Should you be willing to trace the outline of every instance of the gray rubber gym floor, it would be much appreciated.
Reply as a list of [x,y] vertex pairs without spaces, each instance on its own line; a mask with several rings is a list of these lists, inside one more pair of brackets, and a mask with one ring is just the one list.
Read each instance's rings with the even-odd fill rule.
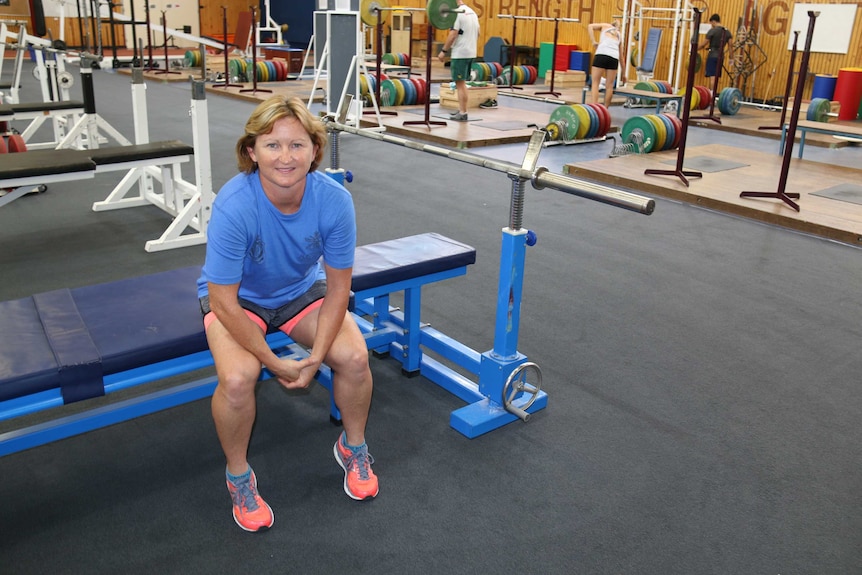
[[[261,384],[258,419],[249,456],[277,522],[266,534],[246,534],[234,524],[223,479],[224,465],[206,400],[0,459],[0,570],[4,573],[244,573],[827,574],[859,573],[862,562],[862,409],[860,377],[862,254],[859,249],[657,198],[653,216],[638,215],[558,192],[528,188],[523,224],[538,234],[538,244],[528,249],[519,350],[541,366],[550,406],[534,416],[470,441],[448,427],[449,413],[464,404],[423,378],[404,379],[394,362],[371,359],[376,387],[367,437],[382,487],[377,500],[360,504],[345,497],[331,447],[339,432],[328,422],[328,397],[319,387],[306,394],[286,394],[273,381]],[[433,326],[481,352],[492,348],[501,230],[508,223],[510,182],[505,174],[355,136],[342,136],[341,166],[353,171],[360,244],[433,230],[477,247],[478,259],[467,276],[429,287],[424,298],[424,316]],[[8,299],[203,262],[202,246],[148,254],[143,243],[160,235],[170,219],[154,207],[95,213],[89,208],[115,185],[118,176],[106,173],[91,181],[52,185],[44,194],[26,196],[0,209],[0,298]],[[217,187],[234,173],[233,146],[253,104],[208,96],[214,183]],[[147,88],[151,139],[191,139],[188,85],[152,83]],[[97,112],[113,126],[131,137],[129,77],[106,71],[96,73]],[[547,148],[538,162],[556,171],[574,157],[607,157],[609,145]],[[688,144],[725,138],[741,148],[776,150],[775,142],[691,129]],[[805,157],[858,165],[859,149],[812,150]],[[525,149],[516,146],[476,151],[519,163]]]

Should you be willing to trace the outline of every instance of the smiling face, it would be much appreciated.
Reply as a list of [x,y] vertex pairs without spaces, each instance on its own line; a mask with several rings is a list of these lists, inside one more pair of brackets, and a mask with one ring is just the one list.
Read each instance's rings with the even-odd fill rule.
[[257,165],[260,179],[264,192],[278,209],[291,213],[299,208],[304,190],[306,177],[310,170],[318,149],[311,137],[296,117],[284,117],[275,122],[271,131],[256,138],[254,146],[247,149],[250,157]]

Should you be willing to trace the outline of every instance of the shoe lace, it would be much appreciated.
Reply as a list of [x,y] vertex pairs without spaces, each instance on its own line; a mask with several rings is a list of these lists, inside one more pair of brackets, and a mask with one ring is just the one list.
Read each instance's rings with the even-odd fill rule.
[[236,505],[249,511],[255,511],[259,507],[255,491],[252,487],[249,480],[238,485],[234,484],[235,490],[232,495],[234,502]]
[[359,476],[360,480],[368,480],[370,476],[370,466],[374,461],[373,457],[368,453],[367,449],[363,449],[354,453],[347,457],[346,463],[347,467],[355,470]]

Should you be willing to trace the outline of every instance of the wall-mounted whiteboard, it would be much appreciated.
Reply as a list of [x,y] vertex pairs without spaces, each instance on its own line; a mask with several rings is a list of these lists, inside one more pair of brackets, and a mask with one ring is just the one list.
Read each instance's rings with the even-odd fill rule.
[[805,45],[809,23],[808,11],[820,12],[816,19],[811,46],[811,52],[847,54],[855,21],[857,9],[857,4],[795,4],[788,42],[788,49],[792,49],[794,32],[799,31],[797,48],[801,51]]

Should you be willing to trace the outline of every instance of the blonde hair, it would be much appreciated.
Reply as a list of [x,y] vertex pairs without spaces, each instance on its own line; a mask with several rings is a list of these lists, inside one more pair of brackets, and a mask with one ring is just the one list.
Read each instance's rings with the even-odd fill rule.
[[317,150],[309,171],[314,172],[321,163],[328,140],[327,134],[324,124],[307,109],[304,103],[300,98],[281,95],[274,95],[257,106],[245,124],[244,133],[238,140],[236,146],[236,153],[239,170],[247,174],[254,172],[256,164],[249,154],[249,148],[253,149],[259,136],[269,134],[277,121],[286,118],[295,118],[299,121],[310,137]]

